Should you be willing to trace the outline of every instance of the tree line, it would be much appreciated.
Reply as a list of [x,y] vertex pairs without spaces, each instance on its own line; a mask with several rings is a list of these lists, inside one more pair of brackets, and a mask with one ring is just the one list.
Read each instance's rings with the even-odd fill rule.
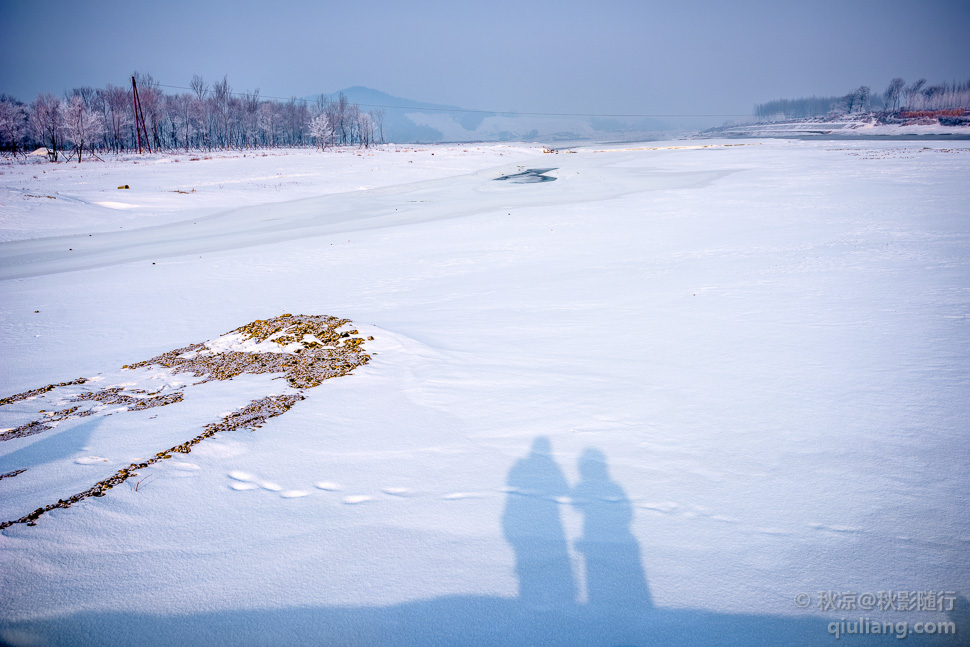
[[[0,93],[0,150],[18,153],[45,147],[52,162],[67,154],[67,159],[105,152],[121,153],[137,150],[140,142],[154,150],[195,151],[288,147],[370,146],[384,140],[384,110],[364,111],[341,93],[335,100],[322,94],[313,104],[295,97],[286,101],[261,99],[258,91],[234,92],[226,76],[210,85],[199,74],[193,77],[188,92],[166,94],[150,74],[134,74],[141,112],[136,114],[133,87],[108,85],[100,89],[88,87],[75,88],[61,97],[43,92],[29,105]],[[141,142],[139,116],[143,116],[145,142]]]
[[869,113],[875,111],[895,115],[909,111],[970,110],[970,81],[928,85],[925,77],[908,85],[903,79],[898,77],[891,80],[884,93],[874,94],[869,86],[861,86],[845,95],[840,96],[779,99],[755,105],[754,114],[761,120]]

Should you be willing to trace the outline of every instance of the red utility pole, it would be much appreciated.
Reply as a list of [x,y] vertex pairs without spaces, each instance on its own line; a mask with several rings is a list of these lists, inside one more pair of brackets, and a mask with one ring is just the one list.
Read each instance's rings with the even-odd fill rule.
[[150,145],[139,96],[137,90],[136,81],[134,76],[132,76],[133,102],[136,123],[135,126],[139,154],[142,154],[142,135],[144,135],[144,141],[149,153],[152,153]]

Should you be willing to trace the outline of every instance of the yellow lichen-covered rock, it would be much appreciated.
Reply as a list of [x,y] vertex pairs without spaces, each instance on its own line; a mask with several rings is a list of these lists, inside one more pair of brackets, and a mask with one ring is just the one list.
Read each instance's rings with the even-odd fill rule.
[[[190,454],[191,447],[218,432],[242,428],[257,429],[269,419],[283,414],[304,397],[302,390],[315,387],[328,379],[348,374],[371,359],[365,351],[358,330],[339,331],[349,320],[326,316],[293,315],[288,313],[270,319],[253,321],[209,342],[192,344],[134,364],[126,365],[122,369],[136,369],[150,366],[165,367],[173,373],[190,373],[202,379],[199,383],[214,380],[227,380],[242,374],[278,373],[295,392],[261,398],[209,425],[194,438],[158,453],[152,458],[133,463],[84,491],[37,510],[19,519],[0,522],[0,529],[15,523],[34,525],[34,521],[48,510],[67,507],[88,497],[103,497],[106,492],[150,465],[171,458],[173,453]],[[182,389],[164,394],[116,386],[83,392],[70,399],[76,406],[54,412],[42,412],[42,418],[0,434],[0,440],[31,435],[52,428],[48,423],[95,414],[94,406],[121,405],[134,412],[183,401]],[[0,400],[0,406],[41,394],[63,386],[84,384],[89,380],[81,379],[48,386]],[[1,476],[15,477],[22,470]]]

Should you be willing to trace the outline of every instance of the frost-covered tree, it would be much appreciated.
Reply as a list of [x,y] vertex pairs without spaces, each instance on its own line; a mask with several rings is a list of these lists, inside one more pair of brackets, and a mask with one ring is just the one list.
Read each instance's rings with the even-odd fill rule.
[[315,139],[321,150],[325,150],[327,145],[331,143],[333,135],[333,129],[329,119],[325,113],[321,112],[311,120],[309,131],[310,135]]
[[278,113],[273,103],[269,102],[265,102],[260,106],[257,121],[262,138],[266,145],[271,147],[275,146],[278,138]]
[[29,119],[34,137],[48,149],[48,155],[51,161],[56,162],[58,158],[60,144],[62,140],[64,124],[64,106],[62,100],[51,94],[39,94],[36,100],[30,106]]
[[74,88],[66,97],[66,101],[69,103],[72,96],[80,96],[87,106],[92,106],[97,96],[97,90],[88,86]]
[[104,125],[100,115],[89,107],[81,95],[74,95],[67,104],[64,113],[64,131],[67,140],[71,141],[74,145],[79,164],[82,160],[82,156],[85,145],[92,149],[92,144],[102,136],[104,129]]
[[0,150],[16,151],[23,146],[28,127],[28,118],[26,106],[20,102],[5,95],[0,95]]
[[870,107],[870,103],[871,89],[867,86],[862,86],[848,94],[843,98],[846,112],[850,114],[857,112],[867,112]]
[[[322,95],[314,110],[304,100],[294,97],[287,101],[265,100],[258,92],[233,93],[226,76],[212,86],[197,74],[191,81],[191,92],[168,96],[150,75],[135,72],[134,77],[138,87],[138,97],[148,139],[154,150],[251,148],[264,146],[355,145],[365,148],[384,138],[384,110],[365,112],[341,93],[335,101]],[[15,149],[42,144],[48,148],[51,159],[55,161],[67,142],[75,143],[75,151],[82,158],[84,150],[110,150],[117,152],[132,150],[137,143],[133,88],[129,86],[116,87],[109,84],[103,89],[76,88],[61,102],[50,95],[42,95],[28,108],[0,94],[0,148]],[[326,117],[326,129],[318,118],[320,114]]]
[[373,143],[374,137],[374,125],[373,120],[370,114],[357,109],[357,123],[358,145],[367,149]]
[[911,108],[934,111],[939,110],[966,109],[970,108],[970,80],[966,83],[943,83],[919,89],[918,92],[914,92],[911,100],[912,104]]
[[209,131],[210,115],[209,86],[201,75],[195,74],[190,83],[193,94],[191,123],[197,139],[196,145],[204,149],[211,149],[211,142]]
[[943,111],[958,110],[957,114],[948,116],[958,117],[960,112],[970,109],[970,80],[964,83],[955,82],[951,83],[944,83],[928,86],[925,79],[921,79],[902,90],[906,97],[906,109],[910,111]]
[[133,133],[131,126],[133,122],[133,105],[130,91],[124,88],[109,85],[100,93],[104,103],[103,114],[107,140],[109,148],[117,152],[130,148],[130,143]]

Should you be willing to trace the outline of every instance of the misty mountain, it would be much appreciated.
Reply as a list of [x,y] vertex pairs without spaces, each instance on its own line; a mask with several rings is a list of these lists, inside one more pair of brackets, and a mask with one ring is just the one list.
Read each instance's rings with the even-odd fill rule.
[[[384,141],[397,143],[412,142],[512,141],[556,141],[624,139],[669,129],[667,125],[655,119],[540,115],[478,111],[396,97],[377,90],[359,86],[321,95],[335,101],[342,92],[351,103],[357,103],[363,111],[384,110]],[[319,95],[305,98],[311,103],[318,100]]]

